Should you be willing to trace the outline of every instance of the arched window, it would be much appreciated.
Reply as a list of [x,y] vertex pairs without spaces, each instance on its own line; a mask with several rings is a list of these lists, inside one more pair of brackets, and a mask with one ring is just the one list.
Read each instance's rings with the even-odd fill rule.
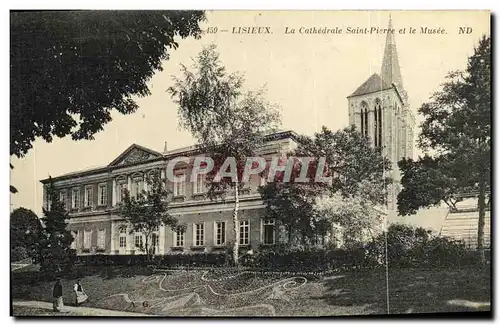
[[367,103],[363,101],[361,104],[361,132],[363,136],[367,137],[368,135],[368,107]]
[[142,173],[139,172],[135,173],[131,176],[131,185],[130,194],[131,198],[135,199],[139,199],[139,198],[142,193],[144,189],[144,176]]
[[375,147],[379,148],[382,147],[382,109],[381,104],[379,99],[376,99],[375,103],[374,114],[374,143]]
[[123,225],[118,228],[119,238],[119,247],[122,248],[126,248],[127,246],[127,227],[124,225]]
[[116,195],[117,203],[119,203],[124,199],[125,193],[125,192],[128,188],[127,181],[127,177],[125,176],[120,176],[116,178]]

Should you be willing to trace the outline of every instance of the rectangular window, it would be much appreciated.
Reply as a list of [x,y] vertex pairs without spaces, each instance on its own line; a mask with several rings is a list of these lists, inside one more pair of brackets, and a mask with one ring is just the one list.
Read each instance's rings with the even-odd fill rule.
[[194,193],[197,194],[204,193],[205,191],[205,175],[203,174],[198,174],[197,177],[196,181],[194,185]]
[[156,233],[152,233],[152,247],[154,247],[158,248],[159,246],[159,235]]
[[100,229],[98,232],[97,243],[97,247],[101,249],[105,249],[105,229]]
[[91,246],[92,230],[84,230],[84,248],[86,249],[90,249]]
[[215,243],[216,245],[220,246],[225,244],[225,222],[216,222],[215,227],[215,232],[216,236]]
[[143,181],[140,179],[134,179],[131,186],[132,186],[131,193],[131,197],[135,199],[142,193],[143,187]]
[[77,236],[78,234],[78,239],[76,243],[76,244],[78,248],[82,248],[83,246],[83,238],[84,238],[83,236],[85,232],[81,230],[78,230]]
[[174,239],[175,239],[175,246],[178,247],[183,247],[184,245],[184,241],[185,231],[180,228],[177,228]]
[[98,205],[103,206],[107,204],[107,185],[105,184],[101,184],[100,186],[99,184],[98,199]]
[[240,245],[248,245],[249,243],[249,221],[247,220],[242,220],[244,221],[240,221],[240,231],[239,229],[240,235]]
[[77,209],[79,208],[80,196],[80,189],[73,189],[72,192],[72,209]]
[[275,223],[274,219],[265,219],[267,220],[263,220],[263,243],[267,245],[271,245],[275,243]]
[[60,197],[59,201],[62,203],[64,208],[66,209],[67,205],[66,204],[66,191],[61,191],[60,193]]
[[127,244],[127,238],[126,234],[120,234],[119,241],[119,247],[122,248],[126,248]]
[[123,182],[117,185],[117,194],[116,192],[117,199],[117,203],[119,203],[124,200],[125,191],[127,188],[127,183]]
[[84,207],[89,207],[93,206],[93,188],[89,187],[87,187],[86,189],[85,187],[84,205]]
[[135,247],[138,248],[142,248],[143,246],[143,237],[141,233],[136,233],[135,236]]
[[199,224],[194,224],[194,234],[195,238],[194,240],[195,246],[203,246],[204,244],[204,224],[202,223],[197,223]]
[[176,196],[181,196],[185,195],[185,186],[186,188],[185,179],[185,175],[183,174],[179,174],[174,177],[178,178],[182,178],[182,180],[176,181],[174,181],[173,190],[173,195]]
[[77,243],[78,237],[78,233],[74,231],[71,231],[71,235],[73,236],[73,240],[71,244],[71,249],[77,249]]

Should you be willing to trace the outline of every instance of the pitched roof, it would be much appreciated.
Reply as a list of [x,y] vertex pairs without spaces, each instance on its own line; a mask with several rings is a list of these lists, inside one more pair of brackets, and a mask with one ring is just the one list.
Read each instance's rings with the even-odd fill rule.
[[[395,84],[399,92],[404,91],[403,83],[400,68],[398,56],[395,39],[394,33],[388,32],[386,37],[386,41],[383,60],[381,70],[381,77],[386,83],[390,85]],[[392,21],[393,20],[389,19],[388,30],[394,30],[392,25]]]
[[376,73],[374,73],[360,86],[350,95],[347,97],[350,97],[362,95],[384,90],[392,88],[392,86],[383,81],[381,77]]
[[[108,166],[112,166],[115,165],[121,161],[126,157],[133,151],[135,150],[139,152],[143,152],[155,158],[162,157],[162,154],[158,152],[145,147],[134,143],[134,144],[130,145],[126,150],[110,163]],[[145,157],[140,160],[146,160],[152,158],[150,157]]]

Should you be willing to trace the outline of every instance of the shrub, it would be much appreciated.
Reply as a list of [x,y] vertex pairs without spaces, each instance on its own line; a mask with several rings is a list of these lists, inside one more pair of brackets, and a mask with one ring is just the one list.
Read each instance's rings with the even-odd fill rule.
[[[344,248],[319,248],[309,247],[291,248],[284,245],[268,246],[261,246],[251,259],[241,261],[246,266],[264,270],[282,271],[311,272],[338,269],[349,269],[372,268],[384,266],[386,261],[386,234],[380,234],[367,244],[352,242]],[[479,255],[471,255],[466,249],[464,243],[443,237],[432,236],[430,231],[422,228],[405,225],[394,224],[389,227],[387,234],[387,240],[388,262],[390,267],[400,268],[411,267],[453,267],[473,264],[478,261]]]
[[274,246],[270,247],[264,247],[255,253],[252,258],[245,262],[244,266],[252,267],[258,269],[278,271],[318,271],[328,268],[327,252],[325,249],[311,248],[288,248],[281,246]]
[[422,257],[423,264],[434,267],[439,266],[451,267],[463,265],[473,264],[475,261],[469,261],[470,255],[469,255],[464,242],[454,240],[444,237],[437,237],[430,240],[426,245],[427,245],[424,249],[424,253],[425,257]]
[[[349,246],[342,248],[334,248],[327,246],[323,248],[302,246],[293,248],[287,245],[261,246],[252,254],[242,250],[240,257],[240,264],[253,270],[297,272],[322,272],[327,270],[373,268],[384,266],[386,261],[386,251],[385,234],[380,234],[366,244],[350,242]],[[464,243],[443,237],[433,237],[429,231],[422,228],[396,224],[390,226],[387,233],[387,240],[388,262],[390,267],[400,268],[413,267],[453,267],[474,264],[479,261],[479,255],[468,252],[465,247]],[[138,266],[164,268],[180,267],[187,268],[197,268],[218,267],[232,265],[231,245],[227,245],[226,249],[219,252],[204,253],[200,252],[159,255],[148,261],[146,255],[93,255],[77,257],[77,263],[88,266]]]
[[[390,267],[450,267],[474,263],[471,260],[464,258],[468,256],[467,250],[463,242],[444,237],[432,236],[431,231],[418,227],[414,227],[406,225],[394,224],[389,227],[387,234],[387,242],[388,262]],[[367,265],[379,264],[381,265],[385,264],[385,253],[386,247],[385,238],[385,234],[381,234],[365,246],[367,253],[365,261],[368,260]]]
[[223,252],[218,253],[194,253],[170,254],[154,256],[151,260],[148,260],[146,255],[90,255],[78,256],[76,259],[76,263],[80,265],[93,266],[146,266],[151,265],[159,268],[180,267],[199,267],[222,266],[227,265],[227,254]]

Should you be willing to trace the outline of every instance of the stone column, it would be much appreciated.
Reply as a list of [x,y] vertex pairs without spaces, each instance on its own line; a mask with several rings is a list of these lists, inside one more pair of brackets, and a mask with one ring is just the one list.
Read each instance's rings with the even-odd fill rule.
[[127,254],[131,254],[131,251],[135,249],[135,233],[131,233],[128,231],[130,231],[128,227],[127,228],[127,237],[126,248]]
[[127,188],[130,193],[131,191],[131,178],[129,174],[127,177]]
[[[392,178],[395,179],[397,178],[397,174],[398,168],[397,164],[399,156],[400,148],[399,150],[400,138],[399,121],[401,108],[399,108],[400,103],[396,103],[394,109],[392,128],[393,132],[393,140],[392,144],[393,146],[392,161],[392,165],[393,169],[391,173]],[[396,185],[393,183],[391,187],[390,201],[391,201],[389,209],[393,211],[396,207],[396,202],[395,202],[397,194],[396,193]],[[395,182],[399,182],[397,179]]]
[[414,149],[414,137],[413,126],[410,126],[408,132],[409,134],[408,139],[409,137],[409,142],[408,147],[409,145],[408,154],[409,152],[409,157],[413,159]]
[[157,250],[158,250],[158,254],[164,254],[165,250],[165,226],[160,226],[159,229],[159,244]]
[[116,179],[113,179],[112,190],[112,206],[114,207],[116,204],[116,189],[117,191]]
[[373,107],[369,109],[368,116],[368,136],[370,140],[370,144],[371,144],[373,148],[374,144],[374,126],[375,120],[374,122],[375,115]]
[[387,105],[384,100],[381,106],[381,121],[382,127],[381,125],[382,131],[382,136],[381,143],[383,150],[383,155],[387,156],[388,151],[387,150],[388,144],[387,139],[388,135],[387,130],[387,117],[386,119],[388,109]]
[[115,222],[111,220],[110,240],[110,254],[113,255],[115,254],[115,241],[116,241]]
[[162,172],[165,183],[165,186],[167,190],[169,190],[173,191],[173,189],[169,188],[172,186],[170,185],[171,179],[170,181],[167,173],[167,169],[165,168],[166,169],[162,169],[161,174]]
[[351,103],[349,103],[349,125],[356,124],[356,117],[357,113],[353,104]]
[[354,118],[353,120],[353,124],[355,125],[358,132],[361,132],[361,113],[356,111],[353,114]]
[[392,123],[393,108],[389,101],[386,106],[385,109],[384,116],[385,120],[384,132],[385,130],[384,143],[386,147],[386,157],[392,160],[392,140],[393,136]]
[[397,105],[399,104],[395,104],[395,106],[393,109],[392,122],[391,126],[392,130],[392,149],[393,147],[392,153],[391,160],[393,164],[393,169],[397,166],[398,148],[397,149],[398,143],[398,125],[397,120],[399,119],[399,115],[397,113]]

